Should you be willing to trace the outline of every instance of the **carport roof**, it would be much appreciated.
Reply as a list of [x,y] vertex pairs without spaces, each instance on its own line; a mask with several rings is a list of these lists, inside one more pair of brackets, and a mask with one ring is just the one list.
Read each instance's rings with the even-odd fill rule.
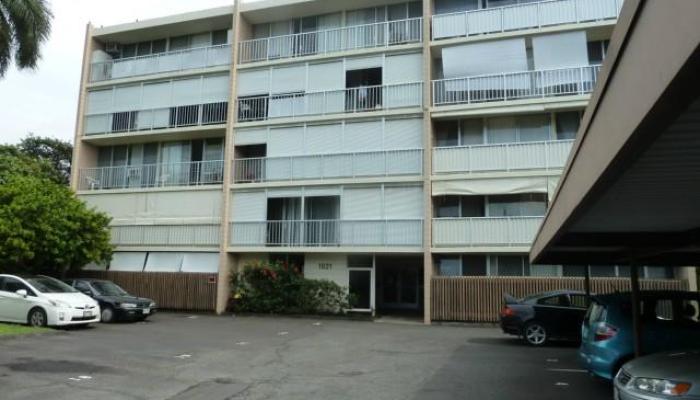
[[531,261],[541,264],[606,264],[691,265],[700,261],[700,96],[700,1],[663,2],[659,1],[626,0],[617,26],[613,34],[601,78],[583,118],[578,136],[553,201],[532,247]]

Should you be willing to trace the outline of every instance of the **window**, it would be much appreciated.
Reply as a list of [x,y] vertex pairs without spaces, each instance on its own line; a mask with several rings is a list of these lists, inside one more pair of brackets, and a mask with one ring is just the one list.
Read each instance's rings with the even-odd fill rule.
[[498,276],[525,276],[529,275],[529,263],[525,269],[524,257],[520,256],[497,256],[493,257],[496,261],[496,270]]
[[534,115],[522,116],[518,118],[519,134],[519,142],[542,141],[550,140],[550,116],[545,114],[540,114],[538,115]]
[[121,56],[123,58],[127,58],[136,56],[137,50],[137,45],[135,44],[127,44],[122,47]]
[[360,255],[349,255],[347,261],[348,268],[373,268],[373,255],[366,255],[362,254]]
[[453,147],[459,145],[459,128],[458,121],[436,121],[435,127],[436,147]]
[[212,32],[212,45],[223,45],[227,43],[228,41],[228,31],[226,30],[220,30]]
[[468,255],[466,254],[462,256],[462,275],[467,276],[487,276],[487,269],[486,256],[482,255]]
[[455,218],[460,217],[460,213],[459,196],[439,196],[441,197],[436,197],[434,202],[435,206],[435,218]]
[[654,314],[657,320],[669,321],[673,319],[674,315],[673,314],[673,304],[672,300],[668,299],[660,299],[656,301],[655,307]]
[[590,65],[598,65],[602,64],[606,56],[607,50],[609,44],[609,40],[601,40],[599,41],[592,41],[587,43],[588,59]]
[[613,266],[590,265],[590,277],[616,277],[617,275],[616,268],[617,267]]
[[76,289],[83,293],[91,293],[91,291],[90,287],[86,282],[82,281],[77,281],[74,286]]
[[461,196],[460,199],[461,205],[460,209],[461,213],[461,217],[483,217],[485,214],[484,197],[480,196]]
[[186,36],[182,36],[174,37],[170,38],[170,43],[169,50],[171,51],[175,51],[187,49],[189,46],[189,36],[185,35]]
[[571,294],[570,297],[571,306],[577,308],[584,308],[584,309],[588,307],[586,295],[576,294]]
[[547,203],[546,194],[541,193],[529,194],[505,195],[489,196],[488,201],[488,208],[489,212],[488,216],[493,217],[506,217],[529,216],[542,216],[546,213]]
[[14,293],[19,290],[26,290],[28,295],[35,296],[34,292],[22,282],[14,278],[10,277],[5,277],[2,286],[2,290],[6,292]]
[[569,300],[567,295],[556,295],[558,296],[553,296],[540,299],[537,302],[537,304],[542,305],[552,306],[567,307],[569,306]]
[[562,112],[556,114],[556,135],[558,140],[575,139],[579,126],[581,117],[579,112],[574,111],[572,112]]
[[645,277],[649,279],[673,279],[674,275],[672,267],[645,267]]
[[585,277],[586,273],[586,266],[576,265],[563,265],[562,269],[562,273],[564,277]]
[[440,276],[459,276],[462,274],[460,256],[438,256],[437,263],[438,268],[438,272]]
[[136,121],[138,112],[133,111],[131,112],[117,112],[112,115],[112,121],[111,132],[120,132],[131,131],[135,129],[136,125]]
[[139,56],[150,55],[152,50],[151,49],[151,44],[150,40],[145,42],[141,42],[137,44],[137,56]]
[[158,40],[154,40],[152,43],[152,54],[164,53],[167,49],[167,39],[160,39]]
[[483,144],[484,140],[483,131],[483,119],[467,119],[460,121],[460,145],[464,146],[469,145],[474,145]]

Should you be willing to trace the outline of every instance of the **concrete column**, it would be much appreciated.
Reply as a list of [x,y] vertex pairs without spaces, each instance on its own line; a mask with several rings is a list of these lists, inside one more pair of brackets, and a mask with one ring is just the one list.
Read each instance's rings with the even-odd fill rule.
[[238,54],[239,41],[241,37],[240,26],[240,18],[238,10],[239,2],[235,2],[232,20],[233,43],[231,45],[231,59],[229,103],[225,139],[224,168],[222,191],[223,197],[221,215],[219,268],[218,272],[217,289],[216,314],[225,313],[230,294],[230,283],[231,273],[235,265],[233,255],[228,254],[228,249],[231,238],[229,226],[231,202],[231,185],[233,173],[234,135],[234,127],[237,114],[236,90]]
[[76,120],[74,138],[74,146],[71,167],[70,186],[74,191],[78,191],[79,181],[79,174],[80,168],[86,167],[85,162],[96,160],[96,152],[92,145],[85,149],[81,139],[84,126],[84,116],[86,104],[86,87],[89,81],[92,53],[95,46],[95,42],[92,37],[93,28],[91,24],[87,24],[85,34],[83,57],[79,90],[78,105],[76,113]]
[[424,324],[431,324],[431,294],[433,270],[433,263],[431,251],[432,237],[432,187],[431,183],[432,165],[432,124],[430,110],[432,103],[431,90],[432,68],[432,58],[430,44],[431,30],[432,0],[423,0],[423,79],[424,83],[423,92],[423,146],[424,150],[423,161],[424,219],[423,229],[424,269]]

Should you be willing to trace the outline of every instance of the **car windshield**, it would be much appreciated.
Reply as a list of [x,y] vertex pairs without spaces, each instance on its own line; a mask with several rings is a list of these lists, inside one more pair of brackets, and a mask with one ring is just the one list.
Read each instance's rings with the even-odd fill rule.
[[78,292],[74,288],[56,279],[42,276],[43,277],[35,277],[27,278],[26,281],[31,285],[38,291],[44,293],[73,293]]
[[100,295],[107,296],[125,296],[129,294],[120,287],[112,282],[104,282],[96,281],[91,283],[93,287]]

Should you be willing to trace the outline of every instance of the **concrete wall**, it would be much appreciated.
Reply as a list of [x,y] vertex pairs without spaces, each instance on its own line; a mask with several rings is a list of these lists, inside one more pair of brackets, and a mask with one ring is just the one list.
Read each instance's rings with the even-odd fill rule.
[[349,284],[349,276],[347,266],[347,254],[305,254],[304,276],[309,279],[323,279],[332,281],[343,287],[347,288]]

